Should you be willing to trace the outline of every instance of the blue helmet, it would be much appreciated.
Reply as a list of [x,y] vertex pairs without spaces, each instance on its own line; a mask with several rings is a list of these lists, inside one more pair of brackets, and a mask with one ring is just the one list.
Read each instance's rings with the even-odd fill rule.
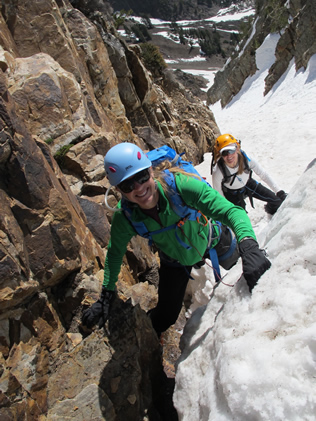
[[126,143],[121,143],[114,146],[107,152],[104,159],[104,163],[106,174],[111,185],[116,186],[126,179],[143,170],[152,166],[151,162],[143,151],[135,144],[124,142]]

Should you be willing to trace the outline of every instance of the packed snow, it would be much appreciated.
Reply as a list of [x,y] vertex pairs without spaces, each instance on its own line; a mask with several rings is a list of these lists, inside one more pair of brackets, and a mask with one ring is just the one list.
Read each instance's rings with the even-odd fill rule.
[[[180,20],[176,22],[180,26],[186,27],[201,22],[205,23],[206,22],[212,22],[216,23],[234,21],[239,21],[247,18],[253,16],[255,12],[254,8],[250,7],[240,7],[238,11],[236,7],[237,6],[233,5],[229,7],[222,9],[214,16],[205,19],[199,20]],[[156,27],[163,27],[170,24],[172,21],[167,21],[160,19],[150,18],[150,23]],[[143,23],[143,18],[135,16],[130,16],[130,18],[139,23]]]
[[[307,68],[296,71],[294,61],[290,64],[287,71],[271,92],[264,96],[264,79],[273,60],[278,35],[270,35],[256,53],[258,72],[246,80],[242,90],[229,105],[222,109],[219,103],[211,107],[218,125],[222,133],[230,133],[241,140],[242,148],[259,162],[289,195],[278,211],[272,218],[265,214],[262,202],[256,201],[254,210],[247,202],[247,210],[261,247],[266,249],[273,266],[261,278],[251,295],[242,276],[241,261],[228,272],[222,271],[223,281],[216,288],[212,270],[208,265],[193,272],[194,280],[190,284],[193,300],[181,341],[182,354],[177,364],[174,404],[182,421],[316,421],[316,415],[316,199],[316,161],[306,169],[316,156],[316,54],[312,57]],[[196,167],[211,183],[210,168],[211,154],[205,154],[204,162]]]
[[238,11],[235,10],[237,6],[233,5],[229,7],[224,9],[221,9],[216,16],[206,19],[206,21],[209,21],[217,23],[221,22],[234,21],[238,21],[242,20],[251,16],[253,16],[255,10],[251,7]]

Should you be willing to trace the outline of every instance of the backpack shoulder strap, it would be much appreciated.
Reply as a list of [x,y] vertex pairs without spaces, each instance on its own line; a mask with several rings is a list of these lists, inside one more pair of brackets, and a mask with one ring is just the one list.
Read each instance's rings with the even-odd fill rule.
[[196,220],[201,213],[197,210],[188,206],[184,201],[180,195],[177,188],[175,180],[174,174],[168,170],[164,170],[165,176],[165,180],[169,188],[168,193],[168,198],[170,199],[171,205],[174,211],[180,218],[184,218],[187,220]]
[[222,189],[223,192],[227,191],[227,187],[225,186],[225,182],[226,183],[231,179],[230,185],[232,185],[234,181],[237,174],[237,172],[232,174],[229,172],[222,158],[220,158],[218,162],[219,169],[220,169],[223,175],[223,178],[221,183]]
[[130,223],[137,234],[141,236],[150,240],[151,242],[151,234],[148,230],[144,222],[142,221],[137,222],[132,219],[132,217],[133,209],[129,206],[129,202],[123,197],[122,196],[121,202],[121,206],[123,210],[125,216]]
[[[222,188],[223,192],[225,188],[223,184],[227,183],[229,179],[232,179],[230,183],[230,185],[232,185],[237,174],[237,173],[232,174],[228,171],[226,166],[222,158],[220,158],[218,162],[218,165],[223,175],[222,184]],[[250,169],[249,162],[250,160],[246,153],[242,150],[241,151],[244,162],[244,169],[248,174],[249,172],[249,178],[250,178],[252,174],[252,170]]]
[[250,170],[249,166],[249,162],[250,160],[248,156],[247,155],[244,150],[241,150],[241,152],[243,156],[244,161],[244,165],[245,169]]
[[226,183],[227,182],[230,177],[231,179],[232,174],[230,174],[222,158],[220,158],[217,164],[219,168],[222,173],[223,177],[222,184]]
[[[143,222],[136,222],[132,220],[132,208],[128,205],[128,201],[122,197],[121,204],[124,214],[131,224],[136,232],[141,236],[149,240],[149,245],[153,243],[152,235],[160,233],[167,230],[174,229],[177,240],[181,246],[188,250],[192,248],[192,246],[184,242],[179,236],[177,230],[181,228],[182,224],[187,220],[197,220],[199,223],[199,217],[202,215],[201,212],[186,205],[182,198],[178,192],[175,180],[174,174],[168,170],[164,170],[165,174],[165,179],[171,193],[169,196],[173,209],[180,218],[179,222],[150,233]],[[218,257],[215,248],[210,247],[209,253],[213,268],[214,276],[217,283],[221,278]],[[204,215],[207,224],[209,222]]]
[[242,156],[243,154],[244,162],[244,167],[247,172],[249,172],[249,178],[250,178],[252,174],[252,170],[251,170],[249,165],[250,159],[247,155],[243,150],[241,150]]
[[167,227],[164,227],[158,230],[150,232],[147,228],[144,222],[140,221],[137,222],[132,219],[132,209],[129,205],[129,202],[124,198],[122,198],[121,203],[125,217],[126,217],[136,232],[136,233],[145,238],[149,240],[150,244],[152,244],[152,236],[167,230],[175,229],[175,234],[178,241],[183,247],[188,249],[192,247],[189,246],[180,239],[177,233],[177,229],[181,227],[185,221],[190,220],[195,220],[199,221],[200,216],[202,216],[201,212],[197,210],[186,205],[179,193],[177,189],[174,175],[169,171],[169,170],[165,170],[165,180],[168,185],[170,194],[167,196],[170,200],[172,208],[179,217],[179,221],[178,222]]
[[177,213],[178,216],[183,217],[187,215],[185,215],[186,211],[186,206],[183,200],[179,194],[177,188],[175,180],[174,174],[172,173],[168,170],[164,170],[165,177],[164,178],[168,186],[168,198],[170,199],[173,210]]

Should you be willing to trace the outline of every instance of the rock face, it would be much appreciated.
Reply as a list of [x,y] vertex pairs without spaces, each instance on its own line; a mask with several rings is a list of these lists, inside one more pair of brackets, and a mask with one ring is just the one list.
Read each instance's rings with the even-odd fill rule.
[[262,43],[267,35],[273,32],[280,32],[280,38],[276,47],[275,55],[276,59],[271,67],[265,81],[265,87],[263,95],[267,94],[288,68],[289,63],[294,58],[297,70],[306,68],[309,60],[312,55],[316,53],[316,3],[312,0],[291,0],[285,4],[281,2],[275,5],[272,11],[269,0],[263,0],[257,3],[257,14],[251,35],[248,40],[244,40],[245,45],[241,45],[239,51],[236,51],[222,71],[217,72],[213,85],[208,92],[208,104],[213,104],[220,100],[222,107],[228,104],[235,95],[240,91],[246,78],[253,75],[256,71],[255,51]]
[[[166,381],[161,362],[161,349],[145,312],[155,305],[158,261],[145,241],[138,238],[133,239],[126,254],[118,282],[117,295],[106,330],[87,331],[80,324],[82,311],[98,298],[103,276],[103,265],[110,233],[111,215],[104,205],[104,195],[109,187],[103,167],[103,158],[110,146],[123,141],[130,141],[149,149],[168,143],[195,163],[199,162],[219,133],[212,112],[180,84],[168,70],[156,81],[141,62],[139,47],[128,47],[118,38],[110,16],[111,9],[107,2],[76,2],[81,11],[65,0],[10,1],[3,0],[0,18],[0,352],[0,419],[62,420],[66,419],[165,420],[173,407],[164,394]],[[108,200],[114,206],[119,197],[113,191]]]

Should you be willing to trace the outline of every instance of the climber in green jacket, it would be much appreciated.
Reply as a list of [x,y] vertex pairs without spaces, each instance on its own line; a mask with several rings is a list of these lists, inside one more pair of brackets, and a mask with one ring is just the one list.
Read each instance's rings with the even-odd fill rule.
[[[137,233],[136,224],[143,224],[151,234],[152,241],[159,250],[160,262],[157,306],[149,312],[152,324],[158,335],[169,328],[177,319],[181,309],[186,288],[192,267],[199,264],[207,255],[209,249],[221,249],[219,229],[214,221],[220,221],[224,230],[227,225],[234,233],[238,243],[237,256],[230,266],[234,264],[241,255],[244,276],[251,292],[260,277],[272,265],[259,247],[247,213],[224,198],[207,184],[177,167],[170,169],[175,184],[173,186],[187,207],[200,211],[201,218],[179,221],[179,215],[174,210],[170,195],[170,184],[166,183],[166,172],[152,169],[152,163],[141,149],[130,143],[121,143],[111,148],[105,156],[105,169],[111,185],[116,187],[123,196],[112,219],[111,234],[105,264],[103,285],[100,299],[83,312],[82,323],[90,328],[97,323],[102,327],[108,317],[111,302],[123,259],[129,242]],[[129,217],[124,210],[128,207]]]

